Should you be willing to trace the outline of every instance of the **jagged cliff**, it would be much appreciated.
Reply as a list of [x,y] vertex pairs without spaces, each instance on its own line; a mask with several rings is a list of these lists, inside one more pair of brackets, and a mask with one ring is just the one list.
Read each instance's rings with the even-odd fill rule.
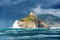
[[17,27],[26,28],[33,28],[44,27],[44,28],[49,26],[46,25],[46,23],[42,22],[43,21],[39,19],[34,13],[30,12],[30,14],[24,18],[20,20],[18,20],[12,25],[17,28]]

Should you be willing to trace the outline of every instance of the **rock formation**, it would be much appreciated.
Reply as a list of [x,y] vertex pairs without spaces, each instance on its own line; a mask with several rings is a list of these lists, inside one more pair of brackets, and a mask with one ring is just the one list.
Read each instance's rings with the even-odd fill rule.
[[18,28],[33,28],[44,27],[44,28],[49,26],[46,25],[46,23],[42,22],[34,13],[30,12],[30,14],[24,18],[20,20],[15,21],[15,24],[14,22],[13,27]]

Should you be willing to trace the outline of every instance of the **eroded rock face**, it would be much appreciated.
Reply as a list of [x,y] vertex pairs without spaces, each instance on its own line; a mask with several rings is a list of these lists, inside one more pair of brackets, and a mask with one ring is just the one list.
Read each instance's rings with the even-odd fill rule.
[[24,18],[20,20],[14,21],[16,22],[12,25],[15,27],[22,28],[20,27],[25,28],[33,28],[44,27],[48,27],[45,23],[40,20],[36,15],[33,15],[35,14],[31,12],[29,15]]

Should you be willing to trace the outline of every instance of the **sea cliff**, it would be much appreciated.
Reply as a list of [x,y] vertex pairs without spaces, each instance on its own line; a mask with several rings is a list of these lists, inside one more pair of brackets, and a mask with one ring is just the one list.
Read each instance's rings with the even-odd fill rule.
[[13,27],[18,28],[37,28],[41,27],[46,28],[48,27],[48,25],[38,18],[34,13],[30,12],[29,15],[26,16],[26,17],[19,20],[16,20],[13,25]]

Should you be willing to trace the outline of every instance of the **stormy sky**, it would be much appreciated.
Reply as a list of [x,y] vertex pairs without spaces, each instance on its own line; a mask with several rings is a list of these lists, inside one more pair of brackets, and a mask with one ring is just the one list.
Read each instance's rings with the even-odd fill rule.
[[13,26],[11,25],[15,22],[14,21],[22,18],[26,16],[27,14],[28,16],[28,13],[32,11],[33,12],[37,15],[44,14],[52,14],[57,16],[60,17],[60,0],[0,0],[0,27],[8,27]]

